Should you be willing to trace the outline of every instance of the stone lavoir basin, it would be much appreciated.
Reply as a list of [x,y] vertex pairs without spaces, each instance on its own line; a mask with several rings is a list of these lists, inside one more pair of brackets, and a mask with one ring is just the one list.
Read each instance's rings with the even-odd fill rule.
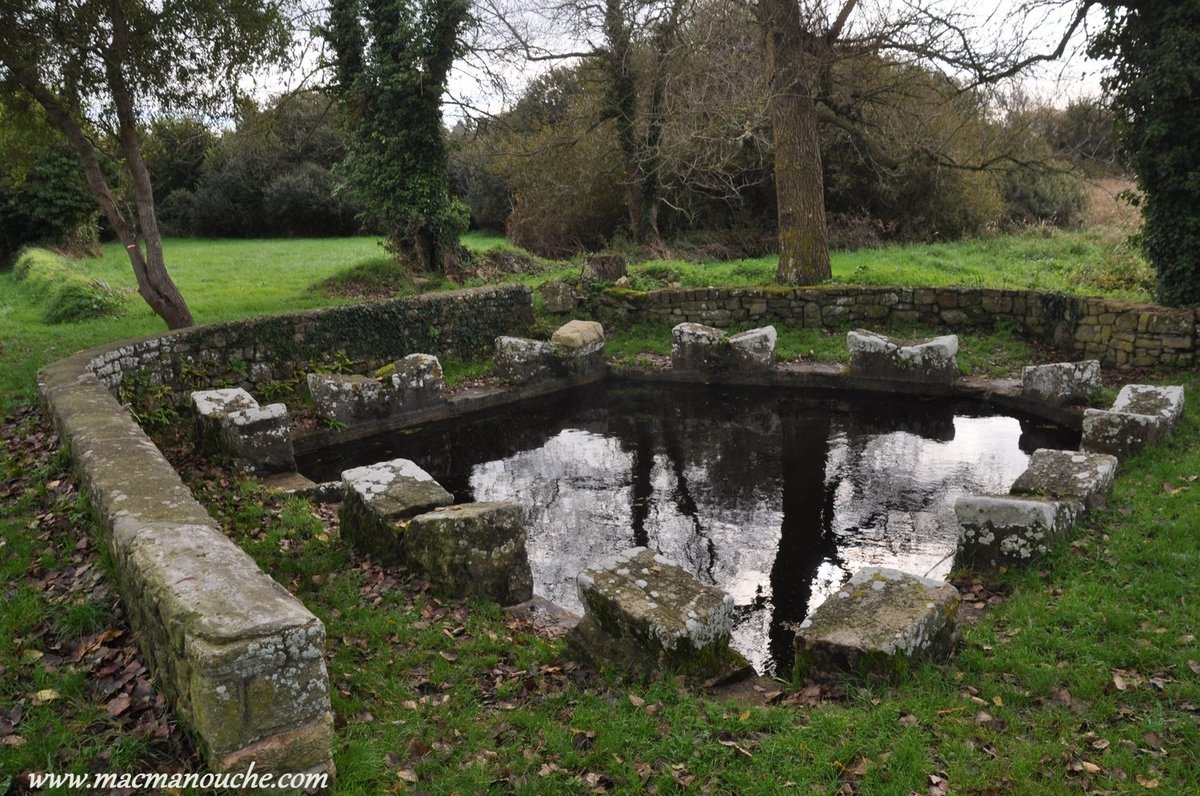
[[794,627],[852,573],[865,566],[882,566],[943,579],[950,570],[958,533],[953,504],[961,495],[1006,493],[1036,448],[1076,448],[1079,434],[1032,418],[997,413],[989,406],[944,400],[813,398],[785,389],[629,384],[610,381],[507,409],[479,413],[310,453],[298,459],[299,471],[316,481],[336,480],[343,469],[399,457],[414,460],[460,501],[513,501],[524,508],[535,593],[580,613],[574,578],[587,565],[632,546],[646,546],[683,565],[702,581],[727,591],[737,603],[732,643],[763,674],[791,671]]

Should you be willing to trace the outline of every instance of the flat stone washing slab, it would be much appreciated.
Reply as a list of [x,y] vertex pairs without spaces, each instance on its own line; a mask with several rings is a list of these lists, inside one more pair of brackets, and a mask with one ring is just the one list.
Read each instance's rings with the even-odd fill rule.
[[839,591],[832,595],[804,620],[797,631],[795,676],[798,682],[846,673],[873,678],[892,679],[904,672],[914,657],[947,654],[953,645],[960,595],[952,584],[907,574],[893,569],[871,567],[857,571]]
[[725,591],[703,584],[676,563],[643,547],[636,547],[586,567],[577,577],[577,590],[586,613],[569,638],[575,651],[604,664],[645,673],[665,666],[689,674],[706,674],[740,667],[745,664],[728,646],[733,624],[734,601]]
[[1055,403],[1074,403],[1086,401],[1100,389],[1100,360],[1087,360],[1082,362],[1056,363],[1023,367],[1021,372],[1022,390],[1024,394],[1037,399]]
[[557,329],[551,337],[551,342],[569,349],[594,349],[598,347],[602,348],[605,341],[603,326],[599,323],[594,321],[572,320]]
[[1082,504],[1074,500],[1055,501],[1029,497],[977,495],[960,497],[956,502],[955,511],[960,530],[958,545],[959,560],[965,563],[985,563],[1020,562],[1047,552],[1050,543],[1067,532],[1084,512]]
[[1127,384],[1120,391],[1112,406],[1112,411],[1152,416],[1161,418],[1168,429],[1173,430],[1177,425],[1182,415],[1185,401],[1185,392],[1183,386],[1162,386]]
[[405,534],[405,548],[408,559],[419,566],[436,590],[452,597],[480,596],[494,600],[502,605],[511,605],[531,599],[533,593],[532,578],[526,547],[526,535],[520,508],[515,504],[504,502],[486,502],[446,506],[417,516],[408,522]]
[[395,459],[344,471],[341,477],[347,489],[339,511],[341,536],[358,550],[385,562],[403,561],[404,521],[423,513],[455,503],[453,496],[415,463],[406,459]]
[[1102,505],[1113,484],[1118,462],[1115,456],[1107,454],[1046,449],[1038,449],[1032,454],[1027,469],[1016,479],[1009,492],[1013,495],[1026,495],[1056,499],[1075,499],[1089,510]]
[[957,364],[958,340],[957,335],[947,335],[907,344],[877,333],[861,329],[847,332],[847,341],[850,357],[850,370],[854,375],[869,378],[936,383],[950,383],[960,376]]

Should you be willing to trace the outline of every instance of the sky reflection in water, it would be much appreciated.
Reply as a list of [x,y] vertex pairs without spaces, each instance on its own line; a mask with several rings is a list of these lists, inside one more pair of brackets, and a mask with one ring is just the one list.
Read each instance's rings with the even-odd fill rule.
[[733,644],[762,672],[786,671],[791,662],[792,624],[798,622],[857,568],[872,564],[940,578],[949,572],[956,535],[952,504],[963,493],[1006,492],[1036,447],[1074,446],[1070,434],[1027,421],[943,402],[802,400],[791,391],[612,386],[592,388],[517,412],[490,414],[376,440],[345,451],[326,451],[305,470],[327,478],[346,466],[402,456],[420,464],[461,500],[509,500],[525,507],[530,559],[537,593],[576,612],[581,610],[574,588],[575,574],[589,563],[629,546],[647,545],[733,595],[739,609]]

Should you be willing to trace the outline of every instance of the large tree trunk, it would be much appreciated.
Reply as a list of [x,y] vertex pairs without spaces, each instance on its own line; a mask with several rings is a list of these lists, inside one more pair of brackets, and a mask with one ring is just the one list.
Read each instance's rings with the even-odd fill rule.
[[758,12],[765,29],[768,68],[770,76],[779,249],[776,281],[782,284],[814,284],[831,277],[825,218],[823,182],[817,114],[814,92],[819,66],[815,50],[822,44],[803,28],[796,0],[759,0]]

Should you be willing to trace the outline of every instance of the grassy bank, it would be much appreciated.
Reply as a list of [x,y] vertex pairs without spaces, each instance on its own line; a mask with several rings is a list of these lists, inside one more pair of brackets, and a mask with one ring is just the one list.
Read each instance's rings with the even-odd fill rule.
[[[341,792],[543,792],[945,793],[1200,792],[1200,654],[1195,635],[1200,616],[1195,569],[1200,523],[1200,381],[1195,374],[1161,373],[1155,379],[1187,384],[1189,406],[1181,431],[1165,445],[1127,462],[1111,501],[1031,570],[962,584],[972,604],[987,605],[949,663],[916,667],[898,686],[779,687],[770,706],[719,701],[671,678],[629,686],[610,673],[581,669],[562,656],[562,641],[542,636],[488,605],[438,601],[408,572],[376,568],[339,542],[335,509],[275,497],[192,455],[184,439],[167,445],[196,493],[234,538],[325,622],[338,731],[335,752]],[[191,770],[199,761],[155,693],[87,528],[86,507],[46,424],[25,410],[3,424],[0,454],[0,636],[12,642],[0,646],[0,794],[30,770]],[[374,240],[171,242],[167,253],[200,323],[344,301],[312,287],[379,254]],[[1036,280],[1083,269],[1090,243],[1020,238],[838,255],[834,269],[844,280],[973,285],[972,279],[1017,280],[1012,286],[1047,287]],[[4,320],[0,415],[30,401],[35,368],[79,348],[158,330],[162,325],[134,298],[125,316],[65,325],[44,324],[26,285],[0,273],[0,317]],[[973,372],[1006,372],[1039,352],[1014,336],[999,333],[964,337],[965,364]],[[844,337],[815,330],[782,329],[782,355],[836,361],[844,355]],[[616,335],[611,352],[626,359],[665,352],[667,328],[647,325]],[[685,266],[705,285],[769,276],[769,261],[753,265]],[[131,284],[118,250],[77,266],[115,285]],[[1037,268],[1012,256],[1052,245],[1067,265]]]

